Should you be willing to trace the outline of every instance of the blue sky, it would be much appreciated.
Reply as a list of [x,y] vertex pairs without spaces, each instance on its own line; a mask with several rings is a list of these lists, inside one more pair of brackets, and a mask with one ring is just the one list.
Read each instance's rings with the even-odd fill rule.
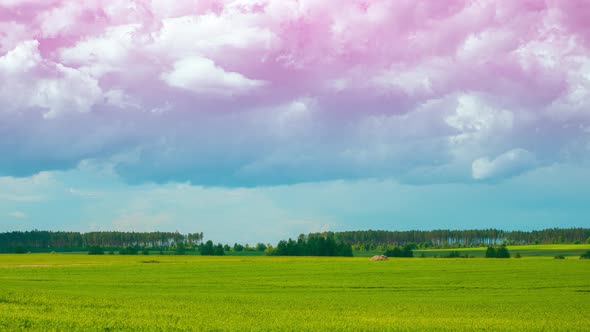
[[588,24],[589,0],[547,1],[458,0],[448,1],[342,0],[88,1],[60,0],[0,0],[0,231],[37,229],[203,232],[214,241],[267,242],[320,230],[471,228],[535,229],[547,227],[588,226],[590,146],[590,30]]
[[254,244],[258,241],[274,243],[281,239],[304,233],[326,230],[391,229],[399,230],[448,228],[455,229],[495,227],[510,230],[516,229],[525,230],[553,227],[587,227],[590,213],[590,171],[586,168],[555,165],[537,169],[522,175],[494,183],[457,183],[421,185],[400,183],[390,179],[341,180],[288,185],[238,188],[232,187],[205,187],[182,183],[128,185],[109,167],[102,167],[86,162],[74,170],[42,173],[27,178],[0,177],[0,231],[42,229],[86,231],[95,230],[204,232],[207,239],[231,243],[238,242]]

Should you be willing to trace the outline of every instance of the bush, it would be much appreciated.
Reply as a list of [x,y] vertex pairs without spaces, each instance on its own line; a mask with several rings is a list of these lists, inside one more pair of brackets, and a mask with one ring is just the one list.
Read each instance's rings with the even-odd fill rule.
[[89,248],[88,254],[91,255],[104,255],[104,250],[99,246],[93,246]]
[[124,248],[119,251],[119,254],[122,255],[137,255],[139,251],[139,248],[135,247],[133,247],[129,246],[129,247]]
[[510,258],[510,254],[507,248],[506,249],[506,245],[502,244],[501,246],[497,248],[491,247],[491,246],[487,248],[485,256],[487,258]]
[[521,257],[520,253],[516,253],[515,258],[521,258]]
[[25,247],[21,245],[17,245],[14,250],[15,253],[18,254],[23,254],[27,252]]
[[485,256],[487,258],[495,258],[496,256],[496,252],[495,248],[490,246],[490,247],[487,248]]
[[580,258],[581,259],[590,259],[590,251],[587,251],[587,252],[581,255]]
[[554,259],[565,259],[565,256],[563,255],[558,255],[554,256]]
[[452,251],[445,257],[450,258],[460,258],[461,256],[460,252],[458,251]]
[[388,257],[413,257],[413,254],[412,247],[408,245],[407,245],[403,247],[404,248],[398,246],[393,248],[386,251],[385,251],[384,255]]

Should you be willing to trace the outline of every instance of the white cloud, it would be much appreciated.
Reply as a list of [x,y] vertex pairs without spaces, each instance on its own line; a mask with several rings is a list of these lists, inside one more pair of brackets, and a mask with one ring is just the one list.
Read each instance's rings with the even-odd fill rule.
[[141,103],[135,98],[129,95],[122,90],[118,89],[113,89],[115,90],[110,90],[105,93],[104,94],[105,101],[107,105],[110,105],[118,108],[125,109],[138,109],[141,107]]
[[437,86],[442,85],[442,81],[447,79],[450,75],[449,70],[452,66],[449,61],[441,58],[436,58],[423,63],[420,63],[414,67],[410,66],[396,66],[382,71],[373,77],[372,82],[374,85],[387,91],[394,90],[401,91],[412,97],[432,94]]
[[101,97],[101,90],[96,80],[85,73],[78,70],[44,60],[39,53],[39,42],[35,40],[21,42],[17,47],[0,58],[0,102],[3,106],[2,110],[20,110],[32,108],[42,108],[47,110],[43,117],[50,118],[55,117],[59,114],[70,112],[88,112]]
[[113,27],[109,27],[103,35],[96,37],[86,39],[79,42],[74,46],[69,48],[65,48],[60,51],[60,58],[65,64],[72,65],[81,65],[81,70],[87,71],[94,76],[98,77],[111,71],[124,69],[127,61],[128,54],[134,46],[134,36],[140,27],[140,24],[130,24]]
[[536,163],[534,154],[524,149],[513,149],[502,154],[491,160],[487,157],[480,158],[473,161],[472,166],[472,177],[477,180],[484,180],[488,179],[508,177],[520,174],[533,167]]
[[0,74],[6,75],[24,73],[29,71],[36,67],[41,61],[41,57],[38,51],[39,42],[36,40],[27,40],[29,41],[24,41],[19,44],[13,49],[0,58]]
[[457,98],[458,104],[455,113],[446,118],[446,124],[463,132],[488,132],[496,129],[498,130],[511,128],[513,124],[513,116],[511,112],[504,110],[494,108],[490,106],[483,100],[476,95],[468,94],[464,94]]
[[20,219],[24,219],[28,217],[27,214],[24,213],[20,211],[15,211],[10,213],[9,212],[9,216],[13,217],[14,218]]
[[78,18],[82,13],[85,7],[76,2],[65,2],[62,6],[54,8],[53,9],[40,14],[37,19],[41,28],[42,36],[46,38],[56,37],[68,33],[72,31],[77,22]]
[[101,90],[96,80],[89,75],[75,69],[66,67],[58,63],[56,67],[61,77],[56,79],[41,80],[38,84],[36,93],[32,100],[34,101],[37,106],[43,107],[49,110],[44,116],[46,118],[52,118],[57,116],[62,113],[71,112],[89,112],[92,106],[100,100],[101,96]]
[[34,4],[38,4],[49,5],[58,1],[60,0],[0,0],[0,7],[10,8],[12,7],[16,7],[21,5]]
[[4,21],[0,23],[0,42],[0,54],[5,53],[15,48],[21,41],[30,39],[32,33],[26,25],[22,24],[12,21]]
[[199,94],[208,95],[218,95],[227,96],[244,94],[254,89],[262,87],[266,83],[263,81],[250,79],[237,72],[227,72],[222,68],[218,66],[210,59],[198,57],[191,57],[175,62],[173,71],[163,74],[161,77],[168,85],[192,91]]
[[208,55],[222,51],[227,54],[229,49],[248,49],[262,51],[271,48],[275,41],[276,37],[270,30],[259,27],[259,23],[256,15],[246,15],[239,13],[235,15],[225,13],[224,15],[209,14],[198,16],[185,16],[166,19],[162,20],[162,29],[153,36],[154,40],[153,51],[164,56],[172,55],[182,57],[197,54]]

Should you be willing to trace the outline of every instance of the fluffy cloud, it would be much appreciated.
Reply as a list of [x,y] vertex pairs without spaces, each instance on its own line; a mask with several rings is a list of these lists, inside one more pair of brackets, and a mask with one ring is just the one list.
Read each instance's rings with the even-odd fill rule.
[[481,180],[494,179],[508,177],[520,174],[534,166],[536,162],[534,155],[528,151],[523,149],[513,149],[502,154],[491,160],[487,156],[473,161],[472,166],[472,177],[477,180]]
[[582,14],[587,6],[581,1],[483,1],[457,0],[452,2],[373,0],[364,2],[271,0],[265,1],[193,1],[177,2],[138,0],[122,4],[116,1],[4,1],[0,4],[11,20],[0,24],[0,47],[0,153],[12,157],[0,159],[0,175],[28,175],[45,170],[72,168],[86,159],[110,164],[128,183],[186,181],[204,185],[251,186],[352,178],[393,178],[409,182],[436,183],[508,178],[528,168],[559,162],[582,163],[587,159],[590,91],[590,45]]
[[2,81],[0,85],[0,100],[5,110],[24,110],[37,107],[46,110],[43,117],[52,118],[62,113],[73,112],[88,112],[94,104],[101,99],[101,91],[96,80],[85,73],[73,68],[66,67],[61,64],[43,61],[38,49],[39,43],[35,40],[23,42],[0,58],[0,77]]
[[162,79],[171,86],[185,89],[200,94],[210,96],[215,96],[219,95],[230,96],[236,94],[242,94],[263,86],[266,83],[263,81],[250,79],[236,72],[227,72],[215,64],[212,60],[198,57],[185,58],[174,63],[174,67],[172,71],[162,75]]

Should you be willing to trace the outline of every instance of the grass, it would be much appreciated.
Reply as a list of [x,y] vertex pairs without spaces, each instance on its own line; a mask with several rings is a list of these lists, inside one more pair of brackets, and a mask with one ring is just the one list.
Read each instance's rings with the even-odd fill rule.
[[558,260],[535,257],[524,259],[393,259],[382,262],[372,262],[365,258],[264,257],[138,256],[102,256],[47,254],[0,255],[0,330],[77,331],[208,331],[234,330],[243,331],[314,331],[337,330],[362,331],[472,331],[586,331],[590,325],[590,261],[574,259]]

